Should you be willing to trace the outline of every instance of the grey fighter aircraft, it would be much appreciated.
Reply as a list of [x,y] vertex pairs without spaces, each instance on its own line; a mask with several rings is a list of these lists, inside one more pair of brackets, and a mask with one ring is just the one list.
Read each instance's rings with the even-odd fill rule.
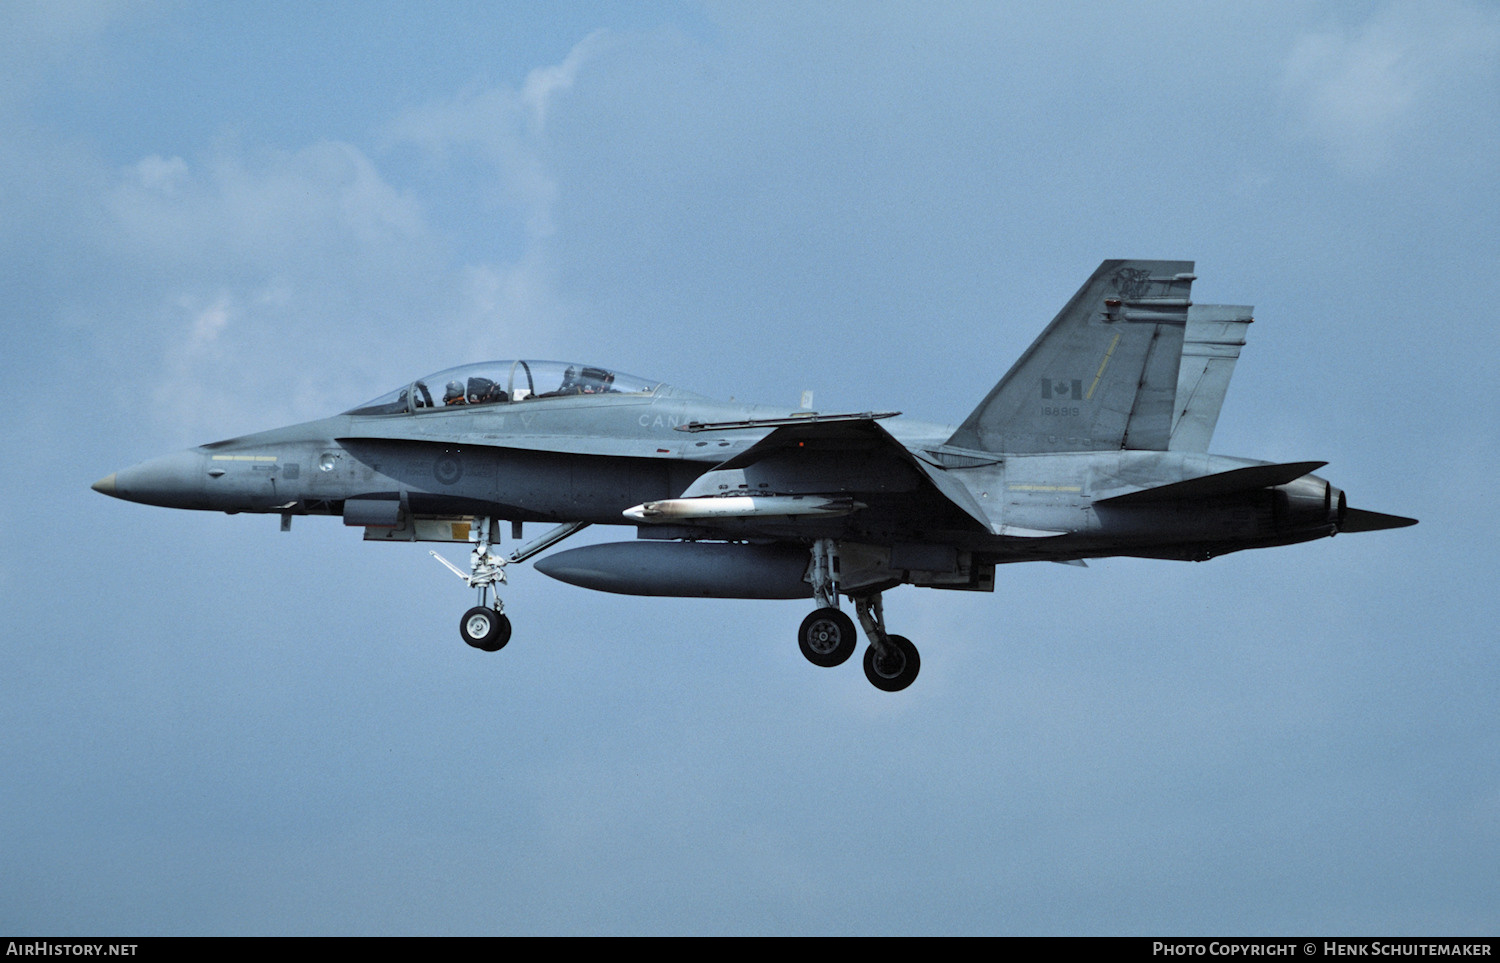
[[[918,675],[919,653],[909,640],[886,630],[881,593],[901,584],[989,592],[999,563],[1124,556],[1200,561],[1233,551],[1412,525],[1414,519],[1349,508],[1344,493],[1313,473],[1326,462],[1275,463],[1206,453],[1251,314],[1249,307],[1191,304],[1192,261],[1113,260],[1104,262],[979,405],[957,427],[897,418],[898,412],[823,413],[716,401],[656,382],[588,365],[516,360],[469,365],[422,377],[336,416],[192,448],[113,473],[92,487],[117,498],[173,508],[279,514],[285,530],[295,515],[334,515],[372,540],[472,543],[467,573],[432,552],[479,594],[459,623],[465,642],[491,652],[507,644],[512,630],[496,590],[507,570],[592,524],[631,525],[637,538],[556,552],[534,565],[552,578],[595,590],[638,595],[815,600],[799,631],[800,650],[816,666],[839,666],[856,650],[855,622],[840,606],[848,598],[868,639],[864,673],[880,690],[903,690]],[[499,550],[502,521],[520,542],[524,522],[552,522],[557,527],[506,555]]]

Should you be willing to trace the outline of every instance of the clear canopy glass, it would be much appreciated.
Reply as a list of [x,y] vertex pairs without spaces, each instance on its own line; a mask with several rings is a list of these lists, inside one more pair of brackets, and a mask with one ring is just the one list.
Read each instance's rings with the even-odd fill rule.
[[565,362],[518,360],[503,360],[470,364],[445,370],[419,379],[345,412],[359,415],[394,414],[482,405],[501,404],[583,395],[612,394],[649,394],[660,387],[660,383],[594,366]]

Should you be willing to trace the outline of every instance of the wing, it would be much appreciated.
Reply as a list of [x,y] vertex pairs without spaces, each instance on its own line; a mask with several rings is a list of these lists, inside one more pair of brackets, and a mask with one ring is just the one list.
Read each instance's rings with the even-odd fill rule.
[[[676,498],[638,506],[625,514],[645,523],[675,522],[729,531],[760,530],[779,537],[805,530],[810,535],[827,528],[829,517],[840,517],[840,526],[918,540],[955,530],[992,533],[990,520],[966,488],[940,469],[917,458],[868,414],[817,420],[783,420],[759,442],[702,474]],[[734,427],[762,427],[756,422],[743,422]]]

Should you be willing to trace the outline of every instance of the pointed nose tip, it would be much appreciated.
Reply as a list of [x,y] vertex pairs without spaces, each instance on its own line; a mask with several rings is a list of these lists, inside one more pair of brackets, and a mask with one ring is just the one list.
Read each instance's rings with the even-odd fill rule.
[[156,458],[125,468],[102,479],[91,486],[95,490],[119,499],[145,504],[179,508],[204,508],[202,493],[206,460],[203,452],[195,448]]

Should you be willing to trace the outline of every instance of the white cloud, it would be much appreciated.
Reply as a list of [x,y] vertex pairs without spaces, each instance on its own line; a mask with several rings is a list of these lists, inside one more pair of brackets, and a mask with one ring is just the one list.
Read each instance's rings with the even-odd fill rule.
[[477,153],[500,181],[503,201],[521,211],[529,236],[542,238],[553,233],[552,210],[558,187],[543,158],[547,117],[554,103],[573,88],[584,65],[604,51],[611,41],[605,31],[594,31],[575,45],[561,63],[531,69],[519,89],[507,86],[468,90],[448,99],[405,112],[387,130],[391,142],[414,144],[436,162],[445,163],[455,154]]
[[354,146],[328,140],[293,152],[271,151],[253,162],[223,149],[206,162],[192,167],[181,158],[146,157],[124,171],[106,201],[128,253],[157,265],[215,264],[249,273],[300,272],[311,266],[306,260],[309,246],[338,259],[356,254],[361,263],[407,258],[409,246],[426,244],[428,232],[419,203],[386,183],[370,160]]
[[[598,32],[579,42],[561,63],[532,70],[519,87],[471,91],[404,116],[392,127],[392,141],[416,144],[435,159],[468,152],[481,158],[482,176],[468,190],[499,190],[521,216],[484,222],[490,243],[468,265],[457,261],[451,239],[430,229],[426,199],[394,185],[368,155],[350,143],[328,140],[292,150],[245,151],[232,141],[221,143],[204,159],[152,155],[118,170],[101,201],[106,217],[96,233],[107,258],[160,295],[134,308],[133,342],[156,357],[151,386],[155,414],[169,431],[195,440],[329,413],[386,390],[387,381],[482,357],[551,353],[551,331],[574,310],[557,291],[557,272],[547,252],[556,185],[543,160],[547,114],[575,83],[584,64],[606,41]],[[499,251],[515,251],[511,259],[486,257]]]
[[210,370],[223,359],[223,341],[235,311],[229,292],[221,292],[204,305],[188,295],[181,297],[176,307],[185,318],[185,332],[181,339],[168,343],[162,376],[158,377],[152,392],[153,410],[159,419],[176,426],[187,427],[195,434],[213,431],[213,419],[227,415],[225,408],[231,399],[214,395],[213,381],[203,377],[204,372]]
[[544,127],[549,104],[562,93],[571,90],[580,70],[587,61],[598,54],[608,44],[608,33],[598,30],[590,34],[572,48],[566,58],[559,64],[536,68],[529,72],[520,91],[520,99],[529,108],[534,132],[539,133]]
[[327,140],[295,151],[269,151],[248,157],[223,145],[201,162],[153,155],[119,170],[99,200],[105,217],[95,225],[95,244],[108,268],[135,279],[140,301],[91,305],[101,331],[118,321],[131,331],[118,347],[143,358],[156,416],[170,431],[196,440],[279,420],[283,422],[327,413],[377,393],[356,372],[379,367],[418,320],[454,318],[453,274],[442,239],[429,229],[420,202],[387,182],[370,159],[352,145]]
[[151,156],[140,161],[134,167],[134,173],[140,185],[146,189],[166,195],[174,194],[180,184],[188,175],[187,165],[180,157],[164,158],[157,156]]
[[1455,0],[1434,0],[1424,3],[1389,3],[1360,25],[1337,26],[1301,35],[1295,42],[1283,73],[1283,87],[1294,101],[1304,132],[1323,143],[1338,164],[1352,171],[1369,172],[1381,169],[1402,152],[1403,144],[1430,126],[1434,116],[1443,117],[1449,96],[1484,74],[1494,77],[1500,42],[1500,11]]
[[190,334],[185,346],[191,355],[199,355],[211,349],[217,341],[220,334],[229,323],[229,299],[227,295],[221,295],[213,304],[195,314]]

